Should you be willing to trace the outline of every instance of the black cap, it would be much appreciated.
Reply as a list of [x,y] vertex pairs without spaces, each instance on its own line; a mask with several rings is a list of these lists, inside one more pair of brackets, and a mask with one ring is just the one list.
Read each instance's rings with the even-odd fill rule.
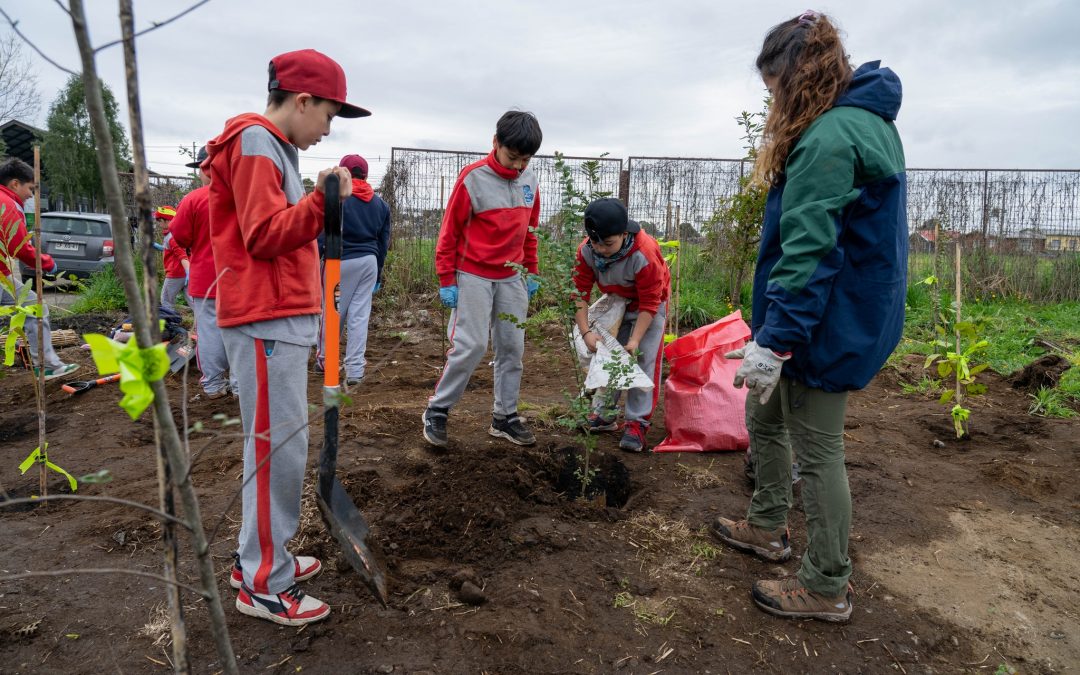
[[626,232],[631,233],[636,233],[640,231],[640,225],[635,221],[629,219],[627,209],[619,199],[610,197],[596,200],[590,203],[586,208],[584,214],[584,225],[589,238],[595,241],[599,241],[612,236]]
[[196,160],[185,164],[186,167],[195,169],[199,168],[202,164],[207,159],[208,155],[207,151],[205,146],[202,146],[197,153]]

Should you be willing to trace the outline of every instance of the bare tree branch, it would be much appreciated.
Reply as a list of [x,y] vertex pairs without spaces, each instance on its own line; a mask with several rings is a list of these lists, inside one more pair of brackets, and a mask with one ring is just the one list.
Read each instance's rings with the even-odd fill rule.
[[22,49],[22,41],[14,34],[7,34],[0,42],[0,120],[14,119],[33,120],[37,115],[40,105],[40,96],[37,77],[32,64]]
[[4,582],[36,577],[49,577],[66,576],[76,574],[125,574],[146,577],[187,590],[206,600],[209,595],[202,590],[187,584],[169,579],[161,575],[134,570],[118,568],[71,568],[67,569],[42,571],[34,571],[0,576],[0,582]]
[[18,29],[18,21],[14,20],[6,11],[0,8],[0,13],[8,22],[16,34],[42,58],[50,64],[62,71],[70,75],[79,76],[80,74],[59,64],[48,56],[40,49],[26,36]]
[[[179,19],[210,1],[211,0],[201,0],[193,5],[172,17],[160,22],[153,22],[151,27],[134,33],[133,37],[136,38],[163,27]],[[97,47],[93,50],[95,54],[100,52],[112,46],[122,43],[124,39],[117,39]]]
[[28,504],[54,500],[91,501],[96,501],[112,503],[133,507],[150,513],[159,519],[179,525],[190,531],[190,525],[181,519],[149,506],[138,502],[106,496],[53,494],[30,498],[22,498],[10,499],[0,502],[0,509],[15,505]]

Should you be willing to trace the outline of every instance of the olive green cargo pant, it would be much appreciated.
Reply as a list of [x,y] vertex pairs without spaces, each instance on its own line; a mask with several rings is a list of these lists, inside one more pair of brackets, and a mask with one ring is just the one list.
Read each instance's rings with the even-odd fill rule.
[[755,488],[748,514],[748,521],[753,525],[770,530],[786,527],[788,512],[792,503],[792,450],[800,466],[800,474],[803,482],[802,497],[807,529],[807,546],[797,577],[807,589],[832,597],[844,595],[852,567],[847,552],[851,513],[851,501],[845,463],[843,432],[848,393],[829,393],[783,377],[769,400],[762,406],[755,395],[747,398],[746,419],[756,476]]

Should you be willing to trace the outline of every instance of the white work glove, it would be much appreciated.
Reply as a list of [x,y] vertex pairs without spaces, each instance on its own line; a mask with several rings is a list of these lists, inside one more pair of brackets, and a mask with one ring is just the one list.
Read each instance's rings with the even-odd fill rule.
[[743,359],[737,371],[734,380],[735,387],[742,387],[745,383],[750,395],[757,395],[761,404],[766,404],[773,392],[780,378],[783,363],[791,358],[791,353],[781,355],[752,341],[741,348],[724,354],[726,359]]

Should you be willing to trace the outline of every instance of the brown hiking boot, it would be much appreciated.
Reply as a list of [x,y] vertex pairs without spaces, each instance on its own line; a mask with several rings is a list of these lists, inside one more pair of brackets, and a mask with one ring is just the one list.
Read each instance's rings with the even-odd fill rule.
[[836,597],[829,597],[805,588],[797,578],[793,576],[775,580],[760,580],[754,583],[752,590],[753,601],[764,611],[777,616],[799,619],[815,619],[832,622],[847,622],[850,618],[852,611],[850,592]]
[[782,562],[791,557],[788,532],[786,528],[769,531],[749,524],[747,520],[735,521],[718,516],[711,525],[710,530],[714,536],[735,548],[746,552],[750,552],[765,560],[772,562]]

